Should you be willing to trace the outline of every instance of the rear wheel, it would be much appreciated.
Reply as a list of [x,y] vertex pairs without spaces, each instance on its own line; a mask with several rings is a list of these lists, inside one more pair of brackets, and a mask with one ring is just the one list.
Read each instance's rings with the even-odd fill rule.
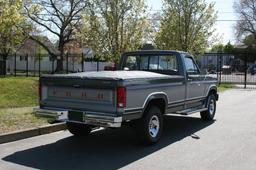
[[82,124],[75,123],[71,122],[67,122],[66,124],[67,126],[67,130],[68,128],[69,132],[76,136],[88,136],[92,130],[92,128],[90,126]]
[[210,121],[213,120],[214,116],[215,116],[216,108],[216,98],[214,94],[210,94],[208,97],[207,102],[207,110],[200,113],[201,115],[201,119],[206,121]]
[[136,127],[137,135],[141,143],[146,145],[150,145],[154,144],[158,142],[161,136],[163,128],[163,118],[161,110],[156,106],[151,106],[146,112],[142,118],[136,122],[135,129]]

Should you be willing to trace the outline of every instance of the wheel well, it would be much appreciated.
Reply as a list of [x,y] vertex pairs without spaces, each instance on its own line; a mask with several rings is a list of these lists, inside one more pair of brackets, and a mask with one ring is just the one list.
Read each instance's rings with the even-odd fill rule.
[[146,110],[147,111],[150,107],[150,106],[154,106],[152,105],[159,107],[163,115],[165,113],[166,105],[166,103],[164,99],[160,98],[156,99],[152,99],[147,105],[147,106],[144,112],[144,114]]
[[212,89],[209,91],[209,95],[212,94],[217,98],[218,97],[217,94],[217,90],[216,89]]

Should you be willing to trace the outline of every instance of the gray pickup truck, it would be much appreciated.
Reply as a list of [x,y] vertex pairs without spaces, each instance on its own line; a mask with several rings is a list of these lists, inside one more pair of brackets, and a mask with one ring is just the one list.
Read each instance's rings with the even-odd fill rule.
[[139,51],[124,53],[121,58],[117,71],[88,72],[62,75],[45,75],[40,78],[40,107],[35,109],[36,115],[66,122],[68,130],[73,134],[79,136],[87,136],[95,127],[107,127],[118,128],[126,124],[130,124],[136,131],[141,142],[145,144],[153,144],[159,141],[163,128],[163,115],[170,114],[191,115],[189,114],[200,112],[202,120],[211,121],[214,117],[216,109],[216,101],[218,100],[217,85],[217,80],[201,73],[194,59],[189,53],[176,51],[170,51],[150,50],[148,51]]

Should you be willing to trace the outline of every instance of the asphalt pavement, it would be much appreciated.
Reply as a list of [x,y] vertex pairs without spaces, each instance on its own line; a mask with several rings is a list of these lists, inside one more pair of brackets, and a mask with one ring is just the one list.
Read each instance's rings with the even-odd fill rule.
[[256,90],[251,90],[233,89],[222,93],[218,102],[216,119],[211,122],[202,122],[198,113],[189,117],[175,116],[166,116],[164,120],[164,130],[162,138],[160,142],[154,146],[146,147],[142,146],[137,143],[135,134],[130,128],[114,129],[106,129],[93,132],[89,138],[76,138],[71,135],[67,131],[63,131],[0,145],[0,169],[6,170],[11,169],[84,169],[88,170],[93,169],[97,170],[112,169],[143,169],[148,170],[152,169],[161,170],[167,169],[182,170],[204,170],[208,169],[213,170],[256,170]]

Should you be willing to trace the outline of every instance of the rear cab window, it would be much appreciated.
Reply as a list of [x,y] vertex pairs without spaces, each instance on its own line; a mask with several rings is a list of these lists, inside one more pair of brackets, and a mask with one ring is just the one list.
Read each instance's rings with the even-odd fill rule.
[[173,75],[180,75],[180,73],[177,55],[175,54],[165,54],[163,55],[135,55],[129,56],[131,55],[126,56],[126,59],[123,64],[122,69],[123,70],[130,70],[128,71],[137,70],[148,71],[166,74]]

